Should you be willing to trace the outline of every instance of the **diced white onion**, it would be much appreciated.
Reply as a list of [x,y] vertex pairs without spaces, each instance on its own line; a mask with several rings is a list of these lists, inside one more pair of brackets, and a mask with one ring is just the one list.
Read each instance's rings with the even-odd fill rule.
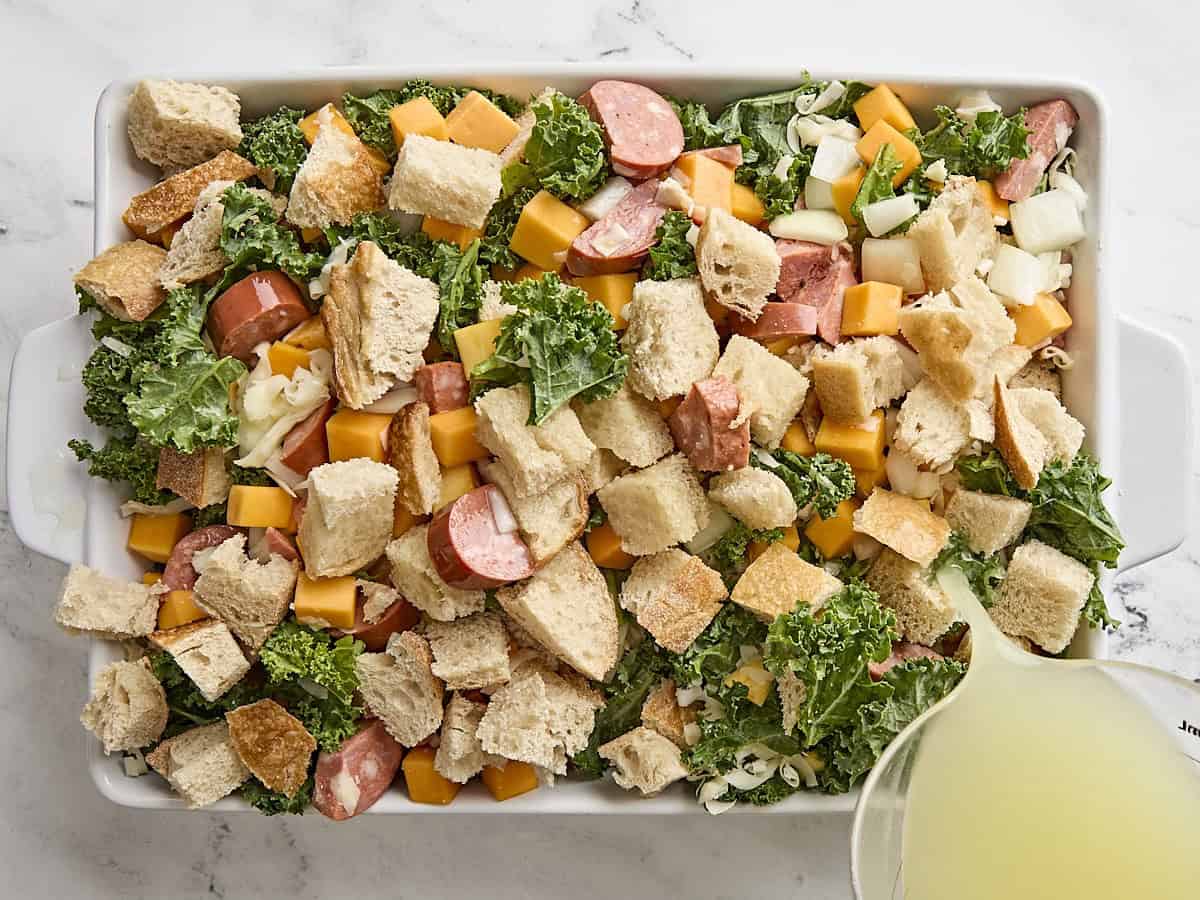
[[911,457],[894,446],[887,456],[885,462],[885,468],[891,488],[894,492],[914,498],[925,499],[933,496],[940,487],[940,478],[936,473],[921,471]]
[[975,91],[962,95],[954,111],[963,119],[969,123],[974,123],[978,113],[986,111],[1002,112],[1002,107],[993,100],[987,91]]
[[785,154],[779,158],[772,172],[773,176],[778,180],[784,182],[788,180],[789,171],[794,160],[793,156]]
[[1010,217],[1014,236],[1020,248],[1032,254],[1068,248],[1086,235],[1079,207],[1073,194],[1065,190],[1055,188],[1010,205]]
[[264,462],[263,467],[276,483],[294,498],[307,478],[284,464],[281,458],[281,450],[277,450]]
[[676,690],[676,703],[681,707],[688,707],[704,698],[705,692],[701,683],[693,686],[678,688]]
[[699,238],[700,228],[693,223],[685,234],[685,238],[690,245],[695,249]]
[[926,290],[917,245],[911,238],[899,237],[890,239],[864,238],[861,251],[863,281],[877,281],[898,285],[909,295],[920,294]]
[[332,357],[328,350],[320,349],[309,351],[309,367],[296,369],[290,379],[282,375],[272,375],[266,352],[268,346],[264,343],[255,348],[260,358],[254,369],[239,379],[236,406],[239,419],[238,442],[242,456],[236,462],[243,467],[263,467],[272,454],[279,449],[288,431],[327,401],[332,370]]
[[733,769],[723,775],[726,782],[736,790],[750,790],[759,786],[769,779],[774,773],[773,769],[765,774],[752,774],[742,769]]
[[578,207],[579,211],[590,220],[594,222],[602,218],[617,205],[633,186],[627,179],[621,176],[613,176],[607,180],[603,186],[585,202]]
[[827,116],[816,114],[802,116],[798,114],[789,121],[789,132],[794,131],[799,146],[795,148],[796,152],[804,146],[818,146],[823,137],[831,135],[856,143],[862,136],[862,131],[846,119],[833,119]]
[[657,190],[655,199],[660,205],[681,211],[690,216],[695,203],[682,183],[675,178],[669,176],[661,181]]
[[388,209],[385,214],[393,221],[399,225],[399,233],[406,236],[419,231],[423,223],[424,216],[419,213]]
[[512,533],[518,530],[518,524],[508,503],[499,488],[486,492],[493,520],[499,533],[506,534]]
[[697,555],[711,548],[734,523],[734,521],[725,510],[713,501],[708,501],[709,516],[707,525],[685,544],[686,549],[692,554]]
[[944,183],[948,177],[948,171],[944,159],[939,159],[925,168],[924,175],[926,179],[939,183]]
[[813,177],[832,183],[854,171],[861,163],[856,147],[854,142],[832,135],[827,135],[821,139],[814,156],[811,171]]
[[146,515],[171,515],[194,508],[193,504],[181,497],[177,497],[165,504],[157,505],[147,504],[132,500],[124,501],[119,508],[120,515],[125,519],[137,514]]
[[780,216],[770,222],[769,231],[773,236],[785,239],[805,241],[827,245],[833,245],[847,238],[849,230],[839,214],[828,210],[804,209]]
[[1031,304],[1035,294],[1040,291],[1045,280],[1045,269],[1037,257],[1017,247],[1002,243],[997,250],[994,264],[988,275],[988,285],[991,290],[1019,306]]
[[592,238],[593,247],[601,256],[610,257],[629,241],[631,236],[629,232],[620,222],[611,221],[604,225],[600,226],[603,230]]
[[845,86],[839,81],[830,81],[818,94],[800,94],[795,101],[795,106],[798,113],[804,115],[815,113],[830,106],[838,101],[845,93]]
[[106,335],[100,339],[99,343],[123,358],[128,359],[134,352],[134,348],[110,335]]
[[769,468],[778,468],[780,464],[769,452],[756,446],[753,451],[757,460]]
[[920,209],[914,196],[906,193],[869,204],[862,209],[863,221],[871,235],[875,237],[882,237],[918,214]]
[[418,396],[417,390],[409,383],[399,383],[376,401],[363,408],[363,412],[375,414],[382,414],[393,415],[405,406],[417,400]]
[[329,291],[332,268],[336,265],[346,264],[350,248],[357,246],[356,242],[344,238],[331,251],[318,276],[309,282],[309,292],[314,299],[325,295]]
[[786,757],[787,764],[794,767],[803,779],[805,786],[809,788],[814,788],[818,786],[818,781],[815,770],[809,761],[806,754],[801,753],[792,756]]
[[700,727],[697,723],[693,722],[684,723],[683,730],[683,735],[685,743],[690,747],[698,743],[702,735]]
[[134,751],[129,755],[125,756],[122,761],[125,776],[133,778],[144,775],[149,772],[149,767],[140,751]]
[[834,210],[835,206],[832,193],[832,187],[830,183],[809,175],[806,179],[804,187],[804,200],[806,209],[817,209]]

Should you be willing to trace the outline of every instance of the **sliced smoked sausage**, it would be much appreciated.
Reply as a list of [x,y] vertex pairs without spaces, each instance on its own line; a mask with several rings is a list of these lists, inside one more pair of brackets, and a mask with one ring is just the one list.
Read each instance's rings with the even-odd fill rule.
[[782,266],[775,291],[783,301],[815,307],[817,314],[817,334],[828,343],[835,344],[839,341],[845,289],[858,283],[856,278],[853,252],[849,244],[843,243],[828,246],[811,242],[779,239],[775,242]]
[[999,196],[1010,201],[1019,201],[1029,199],[1046,169],[1058,152],[1062,150],[1078,121],[1078,115],[1070,103],[1062,98],[1037,104],[1026,111],[1024,122],[1028,132],[1027,143],[1028,155],[1025,159],[1013,158],[1006,170],[995,178],[994,187]]
[[512,530],[500,531],[493,507],[504,509],[506,518],[512,518],[502,494],[496,486],[489,484],[470,491],[441,509],[430,523],[427,536],[428,551],[440,577],[450,586],[463,589],[486,589],[498,587],[527,577],[533,572],[534,566],[529,550],[516,531],[514,519],[511,523]]
[[418,610],[401,597],[397,598],[374,623],[364,620],[364,604],[361,597],[356,606],[354,626],[349,630],[335,632],[338,636],[348,634],[363,642],[368,652],[383,652],[391,634],[412,629],[419,621],[421,614]]
[[394,779],[404,754],[403,748],[387,732],[380,720],[372,718],[358,733],[344,741],[336,753],[320,752],[316,765],[313,804],[323,815],[335,820],[343,820],[365,812],[384,794]]
[[469,382],[461,362],[445,361],[421,366],[414,373],[413,384],[418,394],[419,399],[428,405],[430,414],[436,414],[462,408],[468,405],[469,395]]
[[568,251],[567,266],[572,275],[583,276],[621,273],[636,270],[654,244],[656,231],[668,209],[656,201],[659,181],[650,180],[627,192],[611,210],[574,239]]
[[162,585],[169,590],[189,590],[193,588],[198,576],[192,564],[192,558],[197,551],[216,546],[239,533],[237,528],[226,525],[212,525],[194,531],[180,539],[175,545],[165,565],[161,580]]
[[670,416],[668,423],[677,447],[686,455],[693,466],[702,471],[726,471],[747,466],[749,460],[750,437],[748,420],[735,427],[730,427],[738,417],[740,400],[736,386],[726,378],[718,376],[694,383],[683,401]]
[[274,341],[310,316],[299,290],[282,271],[264,271],[252,273],[231,286],[213,302],[207,317],[207,329],[219,356],[233,356],[247,364],[251,361],[255,345],[260,343]]
[[312,468],[329,462],[329,457],[325,424],[333,414],[335,406],[334,398],[328,398],[323,405],[291,429],[282,442],[280,459],[283,464],[301,476],[306,476]]
[[611,161],[614,172],[640,180],[650,178],[667,170],[683,151],[684,139],[682,126],[672,107],[661,95],[642,85],[623,81],[603,80],[594,84],[579,100],[601,127],[610,150]]
[[816,333],[818,317],[816,308],[798,303],[770,302],[763,307],[757,320],[751,320],[738,316],[734,317],[732,332],[756,340],[776,340],[787,337],[806,337]]

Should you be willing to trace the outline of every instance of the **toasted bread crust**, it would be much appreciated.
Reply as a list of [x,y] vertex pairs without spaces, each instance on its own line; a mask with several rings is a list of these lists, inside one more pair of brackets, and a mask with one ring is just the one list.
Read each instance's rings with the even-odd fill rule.
[[84,266],[74,277],[74,284],[89,295],[109,314],[124,321],[143,321],[165,300],[165,293],[159,284],[158,273],[167,255],[164,249],[141,240],[121,243],[107,249]]
[[246,766],[267,788],[291,797],[304,785],[311,757],[317,746],[316,741],[303,725],[276,702],[270,699],[266,699],[235,709],[225,714],[235,752]]
[[243,181],[258,173],[254,164],[233,152],[226,150],[209,160],[166,179],[132,198],[122,217],[126,225],[140,237],[149,238],[166,226],[178,221],[191,213],[203,189],[214,180]]

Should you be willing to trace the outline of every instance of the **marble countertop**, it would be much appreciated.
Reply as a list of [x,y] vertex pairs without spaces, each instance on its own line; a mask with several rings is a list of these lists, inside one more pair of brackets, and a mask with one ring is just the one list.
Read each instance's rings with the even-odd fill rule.
[[[1195,78],[1179,68],[1192,55],[1200,11],[1184,2],[1142,4],[1135,17],[1123,3],[1013,1],[972,12],[969,4],[932,2],[891,14],[860,0],[823,5],[764,2],[746,8],[717,2],[652,0],[582,4],[453,0],[399,4],[376,0],[269,0],[188,4],[3,0],[0,4],[0,121],[6,125],[0,160],[0,405],[7,394],[9,362],[23,333],[73,311],[69,274],[91,255],[92,183],[91,119],[97,93],[112,79],[161,70],[200,72],[481,60],[660,60],[705,63],[767,60],[815,69],[868,68],[884,71],[1057,76],[1088,80],[1107,97],[1111,118],[1111,215],[1107,263],[1122,313],[1174,334],[1191,351],[1200,348],[1200,318],[1180,277],[1200,231],[1200,190],[1188,177],[1171,177],[1167,165],[1191,159],[1200,140]],[[98,795],[84,770],[84,733],[76,721],[85,691],[85,647],[54,628],[49,614],[63,566],[24,550],[11,531],[0,481],[0,762],[7,799],[0,806],[0,864],[12,895],[123,897],[402,895],[408,896],[577,897],[848,897],[848,817],[599,818],[445,817],[365,817],[335,828],[319,816],[293,819],[142,812],[113,806]],[[1193,538],[1175,553],[1120,577],[1109,602],[1125,624],[1111,644],[1114,655],[1200,679],[1200,539]],[[1200,471],[1179,489],[1197,495]]]

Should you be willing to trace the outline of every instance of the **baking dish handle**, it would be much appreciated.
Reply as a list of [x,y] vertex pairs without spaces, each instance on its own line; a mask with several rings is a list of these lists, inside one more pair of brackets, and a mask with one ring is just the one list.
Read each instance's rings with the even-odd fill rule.
[[84,394],[80,377],[82,366],[93,346],[88,317],[74,316],[42,326],[24,336],[13,359],[9,390],[7,424],[7,492],[11,521],[18,538],[30,549],[66,563],[82,561],[87,473],[66,445],[72,437],[96,438],[97,430],[82,415]]
[[1186,537],[1190,524],[1195,435],[1191,375],[1183,347],[1171,337],[1122,317],[1120,321],[1120,366],[1121,432],[1119,489],[1119,521],[1128,544],[1120,558],[1120,570],[1128,570],[1176,549]]

